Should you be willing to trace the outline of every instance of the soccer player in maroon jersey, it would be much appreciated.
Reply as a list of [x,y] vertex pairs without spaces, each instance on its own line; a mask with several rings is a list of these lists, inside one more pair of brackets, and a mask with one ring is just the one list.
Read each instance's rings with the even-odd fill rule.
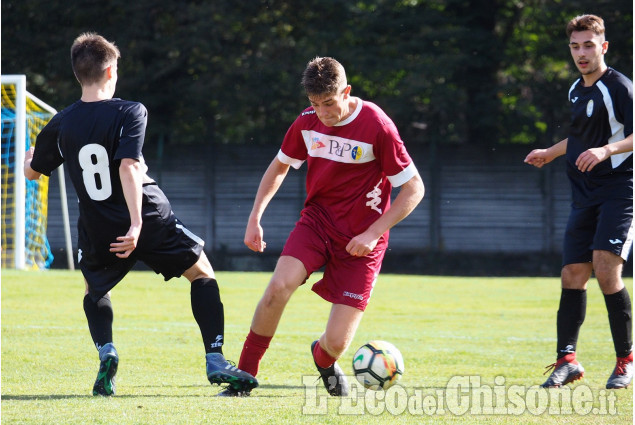
[[[250,330],[242,351],[239,367],[255,376],[262,358],[274,334],[285,307],[292,294],[316,270],[325,267],[323,278],[313,285],[313,291],[333,305],[324,333],[310,345],[314,360],[329,395],[340,396],[349,393],[346,378],[336,362],[352,341],[376,282],[388,243],[389,229],[410,214],[424,196],[424,186],[419,174],[403,143],[393,122],[377,105],[353,96],[343,66],[333,58],[317,57],[309,62],[303,74],[302,83],[311,105],[300,114],[287,131],[280,150],[265,172],[258,189],[246,229],[244,243],[253,251],[262,252],[266,246],[260,221],[265,209],[283,181],[290,167],[297,168],[307,162],[306,190],[307,195],[300,218],[286,242],[271,279],[255,311]],[[392,186],[402,188],[390,206]],[[229,389],[226,395],[241,395]]]
[[557,361],[550,366],[553,370],[543,387],[559,387],[581,378],[585,371],[576,358],[576,348],[579,331],[585,318],[587,284],[593,271],[605,299],[617,360],[616,365],[606,384],[606,388],[627,388],[633,376],[632,331],[632,312],[630,296],[622,280],[623,265],[632,250],[633,234],[632,220],[633,216],[633,83],[627,77],[606,65],[604,59],[609,43],[605,40],[604,20],[594,15],[583,15],[570,20],[566,29],[571,55],[581,75],[570,88],[568,97],[571,110],[571,123],[568,137],[549,148],[533,150],[524,161],[539,168],[560,156],[566,155],[567,174],[571,184],[573,201],[564,239],[561,298],[557,318]]
[[232,366],[222,355],[224,335],[224,312],[214,271],[203,250],[204,241],[188,230],[173,213],[169,201],[153,179],[148,176],[142,150],[147,122],[147,111],[142,103],[113,98],[118,77],[117,66],[120,53],[115,44],[94,33],[84,33],[76,39],[71,48],[72,69],[82,88],[82,98],[54,116],[37,137],[36,145],[25,154],[24,175],[31,180],[48,175],[62,163],[66,164],[79,201],[78,240],[78,262],[85,280],[84,308],[91,336],[99,353],[100,367],[93,389],[93,395],[111,396],[115,394],[115,377],[120,360],[112,336],[113,310],[109,293],[132,268],[137,261],[142,261],[166,279],[183,275],[191,282],[191,308],[200,329],[205,348],[207,378],[213,384],[227,383],[235,391],[249,390],[258,385],[254,377]]

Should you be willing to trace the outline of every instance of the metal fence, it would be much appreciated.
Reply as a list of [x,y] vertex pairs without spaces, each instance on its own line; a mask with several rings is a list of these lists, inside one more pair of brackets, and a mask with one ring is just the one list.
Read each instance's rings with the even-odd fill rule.
[[[427,190],[424,199],[411,215],[392,229],[387,263],[401,271],[424,272],[445,261],[447,270],[458,273],[480,261],[485,273],[495,274],[496,269],[516,263],[515,269],[503,274],[526,274],[534,269],[537,275],[558,273],[562,240],[569,210],[570,190],[562,157],[540,170],[522,163],[530,148],[517,146],[491,147],[461,145],[439,147],[411,144],[408,149],[422,175]],[[156,179],[170,200],[176,215],[194,232],[206,240],[206,249],[216,269],[255,270],[272,268],[288,235],[299,215],[305,195],[304,183],[305,165],[299,170],[291,169],[279,192],[269,205],[262,221],[269,255],[259,256],[252,253],[243,244],[245,226],[261,176],[278,151],[278,146],[212,145],[202,148],[187,148],[158,157],[146,156],[150,176]],[[49,240],[55,255],[64,249],[61,217],[56,217],[59,207],[51,205],[49,209]],[[75,224],[77,217],[72,186],[69,191],[71,222]],[[51,203],[59,202],[56,193],[49,195]],[[73,238],[76,242],[76,228],[72,225]],[[547,260],[549,267],[540,267]],[[59,186],[51,184],[52,191]]]

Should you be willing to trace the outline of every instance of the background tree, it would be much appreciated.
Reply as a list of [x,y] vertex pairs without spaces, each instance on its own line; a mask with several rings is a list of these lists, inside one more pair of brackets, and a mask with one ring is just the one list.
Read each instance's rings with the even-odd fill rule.
[[536,0],[515,1],[493,0],[360,0],[355,2],[290,0],[207,1],[195,0],[158,2],[150,0],[100,2],[93,0],[4,0],[2,4],[2,73],[26,73],[29,90],[59,108],[74,101],[80,93],[69,66],[70,42],[81,32],[93,30],[116,42],[122,52],[118,96],[144,102],[150,113],[148,138],[176,145],[205,145],[211,143],[279,143],[289,123],[308,105],[299,85],[301,70],[313,56],[335,56],[345,65],[354,94],[379,103],[396,122],[404,139],[412,143],[475,144],[526,143],[551,144],[564,134],[567,117],[566,90],[578,75],[569,56],[564,28],[568,19],[580,13],[597,13],[606,20],[610,45],[606,63],[632,77],[632,5],[630,1],[583,0],[576,2]]

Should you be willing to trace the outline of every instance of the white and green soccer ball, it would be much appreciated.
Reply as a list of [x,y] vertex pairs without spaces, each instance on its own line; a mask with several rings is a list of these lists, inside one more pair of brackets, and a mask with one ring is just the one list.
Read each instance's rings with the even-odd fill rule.
[[367,388],[372,390],[387,389],[397,382],[404,372],[404,363],[403,358],[400,352],[393,344],[383,341],[376,340],[368,342],[358,349],[353,358],[353,371],[358,381]]

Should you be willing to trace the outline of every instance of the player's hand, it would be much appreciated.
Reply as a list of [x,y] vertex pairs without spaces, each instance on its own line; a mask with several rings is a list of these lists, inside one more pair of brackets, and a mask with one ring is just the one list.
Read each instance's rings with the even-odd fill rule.
[[352,256],[358,257],[362,257],[368,255],[374,249],[378,242],[378,238],[374,238],[373,236],[369,235],[365,232],[355,237],[348,243],[346,247],[346,251]]
[[581,172],[591,171],[595,165],[605,160],[610,156],[605,148],[601,147],[597,148],[592,148],[587,150],[581,154],[577,159],[575,164]]
[[532,165],[538,168],[540,168],[547,163],[551,162],[552,158],[548,154],[548,149],[535,149],[528,154],[524,160],[525,163]]
[[138,239],[140,234],[141,226],[131,226],[128,232],[125,236],[121,236],[116,238],[118,242],[114,242],[110,244],[110,252],[115,253],[117,257],[122,258],[128,258],[132,252],[136,249],[138,243]]
[[25,165],[29,165],[32,160],[34,153],[34,147],[30,147],[30,149],[25,152],[25,156],[24,163]]
[[263,252],[266,248],[266,243],[263,239],[263,230],[259,223],[255,223],[249,222],[245,231],[244,244],[251,250],[257,252]]

